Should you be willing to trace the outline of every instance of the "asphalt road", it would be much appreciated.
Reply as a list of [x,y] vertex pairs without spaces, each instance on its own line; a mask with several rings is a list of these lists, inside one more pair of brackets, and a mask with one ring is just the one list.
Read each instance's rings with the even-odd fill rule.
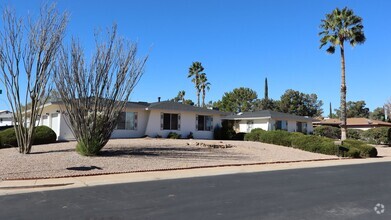
[[[391,163],[373,163],[369,164],[291,170],[229,175],[136,183],[99,186],[53,191],[5,196],[0,196],[0,219],[148,219],[258,219],[391,219]],[[379,214],[375,212],[374,207],[378,204]]]

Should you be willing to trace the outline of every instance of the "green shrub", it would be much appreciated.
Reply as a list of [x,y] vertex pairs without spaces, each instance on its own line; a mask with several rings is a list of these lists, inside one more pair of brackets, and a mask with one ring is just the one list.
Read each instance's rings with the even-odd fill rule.
[[295,135],[291,137],[292,141],[292,147],[303,150],[311,152],[324,154],[331,155],[337,155],[338,151],[338,147],[335,145],[333,140],[328,138],[311,135]]
[[380,128],[375,128],[364,131],[361,136],[363,140],[364,140],[371,144],[390,144],[391,142],[391,132],[390,130],[391,128],[383,127],[378,127]]
[[35,130],[33,142],[34,145],[45,144],[53,143],[56,142],[57,136],[55,132],[50,128],[46,126],[37,126]]
[[187,137],[187,139],[193,139],[194,137],[192,132],[191,131]]
[[314,130],[313,134],[317,136],[320,136],[335,139],[340,139],[341,135],[341,131],[340,128],[336,127],[328,126],[317,126],[319,127],[315,127]]
[[18,146],[17,143],[16,135],[14,129],[15,128],[9,128],[0,132],[0,136],[2,140],[1,148],[13,147],[17,147]]
[[342,146],[349,148],[354,148],[358,150],[359,152],[359,156],[364,158],[367,157],[376,157],[378,153],[376,148],[365,143],[361,141],[349,139],[348,139],[344,141],[343,142]]
[[222,140],[222,128],[220,126],[216,125],[214,128],[214,131],[213,136],[215,140]]
[[[56,142],[57,136],[55,132],[50,128],[46,126],[37,126],[35,130],[33,137],[33,145],[44,144],[52,143]],[[3,147],[3,148],[8,147],[16,147],[18,146],[15,132],[14,128],[9,128],[0,132],[1,142],[0,148]]]
[[221,139],[224,140],[233,140],[236,134],[236,133],[233,128],[233,123],[230,121],[225,120],[225,121],[222,122],[221,135]]
[[353,139],[357,140],[361,139],[361,135],[363,132],[363,130],[355,129],[348,129],[347,132],[347,136],[349,139]]
[[261,132],[259,136],[260,142],[279,145],[291,147],[291,133],[288,132],[283,130],[276,130],[274,131]]
[[251,130],[251,132],[246,134],[244,137],[244,140],[247,141],[258,141],[258,142],[260,141],[260,137],[261,133],[266,132],[263,130],[258,128],[256,129]]
[[167,137],[167,138],[172,139],[180,139],[181,137],[181,135],[174,132],[170,132]]

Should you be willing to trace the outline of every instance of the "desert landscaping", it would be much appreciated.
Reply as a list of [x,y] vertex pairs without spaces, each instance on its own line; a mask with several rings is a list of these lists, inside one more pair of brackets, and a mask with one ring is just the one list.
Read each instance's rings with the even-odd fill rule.
[[[281,162],[310,160],[337,159],[339,157],[313,153],[291,148],[257,142],[239,141],[186,140],[181,140],[146,138],[140,139],[112,139],[108,143],[102,150],[99,156],[93,157],[87,157],[79,155],[75,151],[76,142],[66,142],[33,146],[32,154],[26,155],[18,153],[17,148],[0,149],[0,180],[19,179],[50,178],[117,173],[135,172],[156,170],[175,169],[215,166]],[[379,154],[385,153],[379,151]]]

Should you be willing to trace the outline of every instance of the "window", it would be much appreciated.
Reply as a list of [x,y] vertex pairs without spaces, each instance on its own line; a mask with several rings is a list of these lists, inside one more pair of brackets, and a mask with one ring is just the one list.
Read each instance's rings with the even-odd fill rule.
[[161,129],[166,130],[180,130],[180,116],[179,114],[175,114],[163,113],[161,115]]
[[116,129],[123,130],[137,130],[137,112],[120,112],[118,123]]
[[302,132],[303,125],[302,122],[297,122],[296,125],[296,132]]
[[213,117],[211,116],[201,115],[197,115],[196,118],[196,130],[201,131],[211,131],[213,126]]
[[275,130],[287,130],[287,121],[278,120],[280,121],[276,121],[275,124]]

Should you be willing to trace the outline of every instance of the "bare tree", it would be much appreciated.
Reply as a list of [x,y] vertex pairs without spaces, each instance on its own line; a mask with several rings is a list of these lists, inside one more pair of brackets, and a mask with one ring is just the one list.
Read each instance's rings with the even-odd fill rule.
[[21,153],[27,154],[31,152],[33,134],[37,125],[36,122],[39,118],[42,112],[42,106],[46,103],[51,87],[49,82],[52,74],[54,60],[64,37],[68,19],[67,13],[60,14],[55,8],[55,5],[42,5],[38,19],[17,17],[16,12],[8,7],[3,10],[2,19],[2,27],[0,31],[0,70],[3,77],[0,78],[6,89],[9,104],[13,113],[14,126],[20,154]]
[[57,66],[55,71],[56,75],[55,80],[58,91],[65,106],[67,115],[66,120],[72,131],[78,143],[76,149],[81,155],[92,156],[97,155],[101,149],[105,146],[117,124],[120,112],[124,109],[131,93],[143,74],[147,57],[136,59],[137,45],[116,36],[117,26],[113,25],[112,29],[108,34],[108,38],[105,42],[101,42],[96,35],[96,48],[91,60],[90,64],[86,64],[86,59],[83,50],[79,42],[73,40],[69,50],[63,49]]

